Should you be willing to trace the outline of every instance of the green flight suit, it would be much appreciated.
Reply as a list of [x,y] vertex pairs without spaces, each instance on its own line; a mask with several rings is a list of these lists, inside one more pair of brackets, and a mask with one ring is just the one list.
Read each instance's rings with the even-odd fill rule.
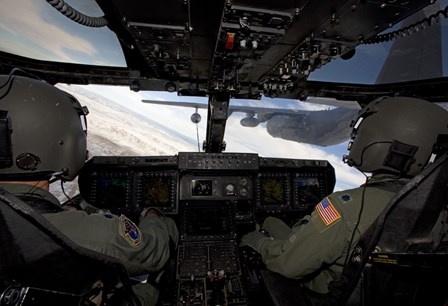
[[[266,218],[261,227],[269,233],[270,238],[264,237],[254,231],[242,237],[242,245],[249,245],[257,249],[268,269],[290,278],[299,279],[313,275],[312,279],[304,283],[311,289],[320,293],[328,293],[328,284],[333,280],[339,280],[347,254],[352,251],[361,236],[374,221],[396,193],[375,187],[380,182],[394,181],[398,178],[390,175],[378,175],[370,178],[366,189],[362,186],[358,188],[334,193],[328,196],[319,203],[311,215],[306,216],[291,228],[282,221],[273,217]],[[350,240],[359,219],[359,223],[352,243]],[[362,201],[363,205],[361,217],[359,218]],[[399,179],[406,183],[408,179]],[[318,273],[315,277],[313,273]]]
[[[125,266],[130,276],[137,276],[160,270],[168,259],[170,254],[169,243],[170,236],[176,244],[178,240],[178,231],[173,220],[164,216],[158,217],[143,217],[137,226],[124,216],[107,215],[94,213],[90,215],[83,211],[64,211],[59,213],[41,214],[71,240],[77,244],[94,251],[108,255],[117,259]],[[9,184],[0,184],[0,187],[17,196],[24,195],[32,195],[49,201],[60,206],[59,201],[50,193],[42,189],[33,187],[29,185]],[[158,295],[158,291],[148,284],[142,284],[132,287],[143,305],[155,305]]]

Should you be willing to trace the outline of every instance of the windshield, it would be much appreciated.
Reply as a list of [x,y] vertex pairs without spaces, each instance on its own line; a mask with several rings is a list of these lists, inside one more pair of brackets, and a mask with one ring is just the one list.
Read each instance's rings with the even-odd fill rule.
[[[179,98],[176,94],[157,92],[143,92],[135,93],[124,87],[91,85],[87,86],[58,84],[58,87],[76,96],[82,104],[89,108],[88,123],[88,148],[91,156],[106,155],[173,155],[179,152],[192,151],[202,151],[202,146],[206,133],[207,109],[201,108],[181,107],[142,103],[142,99],[148,99],[154,101],[174,101],[178,100],[206,105],[208,98],[188,97]],[[277,157],[303,159],[321,159],[330,161],[336,171],[337,179],[337,190],[357,186],[364,181],[365,177],[353,168],[349,167],[342,162],[342,156],[347,153],[347,140],[324,147],[313,144],[288,140],[278,137],[273,137],[267,130],[267,123],[261,123],[255,127],[245,127],[241,125],[241,120],[247,117],[245,113],[234,112],[228,119],[224,139],[227,145],[224,152],[245,152],[256,153],[264,157]],[[307,103],[294,100],[281,100],[282,108],[294,110],[319,111],[327,111],[337,109],[331,106]],[[278,99],[264,99],[260,101],[253,101],[252,105],[256,107],[262,102],[263,107],[278,106]],[[191,116],[197,112],[201,117],[200,122],[196,124],[191,121]],[[312,133],[316,127],[310,126],[298,135],[306,135]],[[350,119],[344,124],[343,129],[349,132]],[[240,101],[231,99],[231,105],[238,105]],[[300,118],[293,121],[301,123],[306,119]],[[328,128],[335,129],[339,125],[335,123]],[[356,108],[350,111],[358,112]]]
[[[201,151],[206,132],[207,114],[207,97],[180,97],[176,93],[158,92],[131,92],[128,87],[89,85],[85,86],[71,86],[59,83],[60,88],[73,94],[90,109],[89,122],[89,150],[92,155],[172,155],[184,151]],[[342,163],[342,155],[346,153],[351,121],[360,107],[351,101],[337,101],[342,107],[335,107],[333,99],[309,98],[306,102],[261,97],[261,100],[230,100],[229,116],[224,139],[226,143],[225,152],[254,152],[261,156],[306,159],[328,159],[336,169],[337,181],[336,189],[344,189],[357,186],[366,179],[363,175]],[[84,27],[63,16],[45,1],[29,0],[2,0],[0,14],[0,50],[6,52],[39,60],[93,65],[125,67],[126,63],[117,36],[106,27],[98,28]],[[349,60],[337,59],[310,74],[309,80],[316,81],[368,84],[377,84],[437,78],[448,75],[448,38],[448,22],[443,18],[439,23],[421,31],[414,31],[407,36],[381,43],[361,44],[356,48],[356,54]],[[420,21],[446,6],[448,1],[444,0],[436,3],[421,13],[414,15],[384,33],[392,33],[410,24]],[[102,16],[102,12],[93,0],[66,0],[67,3],[89,16]],[[155,101],[190,102],[198,105],[188,107],[159,105],[141,100]]]
[[310,80],[333,82],[336,81],[348,83],[373,84],[379,84],[420,80],[443,77],[448,76],[448,19],[441,19],[439,23],[433,26],[410,31],[404,34],[399,30],[421,22],[441,9],[447,7],[448,1],[437,1],[432,5],[401,22],[381,34],[400,33],[399,37],[384,42],[360,44],[356,49],[356,53],[350,60],[336,59],[310,75]]
[[[0,50],[10,53],[38,60],[108,66],[127,66],[116,35],[106,27],[93,28],[80,25],[61,14],[45,1],[25,0],[19,2],[12,0],[2,0],[0,14],[0,35],[1,39]],[[93,0],[72,1],[66,2],[88,16],[101,16],[102,12]]]

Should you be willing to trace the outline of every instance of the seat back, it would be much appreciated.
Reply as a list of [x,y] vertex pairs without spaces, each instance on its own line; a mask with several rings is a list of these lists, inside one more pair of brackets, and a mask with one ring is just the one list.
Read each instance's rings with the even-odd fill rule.
[[[114,259],[81,247],[75,244],[27,204],[4,190],[0,190],[0,287],[0,295],[1,299],[20,296],[20,298],[34,298],[30,292],[35,292],[34,300],[41,300],[40,304],[51,305],[76,305],[92,295],[99,292],[91,288],[99,285],[104,287],[103,292],[120,291],[120,300],[125,300],[127,305],[134,305],[136,300],[132,293],[125,268]],[[23,288],[32,288],[26,296]],[[49,296],[48,300],[42,299],[41,295]],[[51,298],[50,292],[58,293]],[[17,289],[11,294],[11,288]],[[65,304],[58,298],[65,299]],[[117,290],[118,286],[123,289]]]
[[340,281],[332,284],[330,292],[332,304],[345,305],[360,279],[362,292],[360,303],[364,305],[382,305],[386,304],[401,305],[441,305],[448,300],[448,292],[443,288],[446,283],[444,279],[448,270],[448,253],[444,248],[439,238],[441,220],[445,215],[448,202],[448,155],[444,154],[437,161],[411,180],[393,198],[372,226],[368,229],[360,240],[345,268]]

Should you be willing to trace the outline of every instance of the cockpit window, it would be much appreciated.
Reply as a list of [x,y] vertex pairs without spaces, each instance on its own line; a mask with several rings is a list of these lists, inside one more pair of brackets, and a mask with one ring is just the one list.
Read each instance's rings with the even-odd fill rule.
[[[320,69],[310,74],[309,80],[332,82],[367,84],[381,84],[410,81],[444,77],[448,75],[448,20],[444,18],[434,17],[448,5],[448,1],[437,1],[432,5],[406,19],[392,28],[380,34],[384,37],[385,42],[378,42],[374,41],[357,46],[355,55],[348,60],[339,58],[327,64]],[[428,22],[435,23],[429,27]],[[409,30],[403,32],[405,28]]]
[[[0,50],[13,54],[39,60],[103,66],[110,66],[125,67],[126,65],[122,51],[116,35],[106,27],[94,28],[81,25],[67,18],[45,1],[25,0],[19,2],[12,0],[3,0],[1,4],[0,17]],[[102,12],[94,0],[75,1],[65,1],[82,13],[91,16],[103,16]]]
[[[63,89],[77,95],[83,105],[89,104],[89,138],[95,140],[89,149],[92,155],[171,155],[181,151],[200,151],[206,135],[207,111],[207,98],[179,96],[165,92],[130,92],[129,87],[81,86],[61,85]],[[308,97],[307,101],[272,99],[263,96],[260,100],[230,100],[229,116],[225,131],[226,152],[253,152],[269,157],[327,159],[335,166],[338,177],[338,188],[343,189],[358,185],[364,178],[354,170],[341,163],[341,156],[345,154],[349,135],[349,124],[359,110],[357,103],[346,101]],[[336,59],[311,73],[307,80],[316,81],[361,84],[381,84],[421,80],[448,76],[448,19],[442,18],[432,26],[425,26],[422,22],[448,5],[448,0],[434,2],[434,4],[382,33],[386,37],[384,42],[371,41],[358,45],[354,56],[349,59]],[[29,0],[2,0],[0,12],[0,51],[42,61],[116,67],[127,67],[118,37],[107,27],[94,28],[80,25],[64,16],[45,1]],[[103,13],[94,0],[64,0],[70,5],[88,16],[102,16]],[[197,107],[170,106],[142,103],[146,100],[194,103]],[[111,140],[110,135],[123,136],[119,144]],[[107,114],[101,107],[112,101]],[[400,30],[411,25],[417,25],[404,32]],[[92,90],[101,96],[92,95]]]
[[[207,114],[207,98],[189,97],[178,97],[175,93],[157,92],[131,92],[128,87],[90,85],[86,86],[61,84],[57,87],[76,96],[82,105],[89,107],[88,124],[88,143],[90,156],[113,155],[137,156],[160,155],[173,155],[179,152],[188,152],[203,151],[202,146],[206,136]],[[333,99],[311,99],[307,102],[283,99],[272,99],[264,97],[260,100],[243,101],[235,99],[230,99],[230,108],[232,112],[227,121],[224,140],[226,144],[225,152],[256,153],[264,157],[328,160],[336,170],[337,180],[336,189],[345,189],[360,185],[366,178],[354,168],[349,167],[342,162],[342,156],[347,153],[347,147],[350,123],[359,108],[356,103],[349,101],[343,103],[344,107],[335,108]],[[175,106],[177,102],[191,103],[197,107]],[[171,104],[167,106],[148,102],[143,103],[141,100]],[[192,115],[198,114],[200,118]]]
[[[423,22],[447,6],[448,0],[436,1],[436,3],[408,18],[382,34],[392,33],[390,37],[386,37],[382,43],[372,42],[358,45],[354,56],[347,60],[337,59],[310,73],[309,80],[365,84],[381,84],[441,77],[448,75],[448,38],[448,22],[446,18],[440,18],[439,22],[430,27]],[[16,0],[2,0],[0,14],[0,50],[38,60],[107,66],[125,67],[126,64],[120,44],[115,34],[106,27],[94,28],[80,25],[64,16],[45,1],[21,0],[19,6]],[[67,3],[88,16],[102,16],[103,13],[94,0],[73,1],[66,0]],[[404,32],[399,30],[414,24],[418,25]]]

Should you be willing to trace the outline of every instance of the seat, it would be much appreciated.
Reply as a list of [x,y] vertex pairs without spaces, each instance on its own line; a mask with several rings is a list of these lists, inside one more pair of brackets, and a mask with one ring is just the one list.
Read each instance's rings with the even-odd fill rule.
[[[0,305],[123,305],[140,305],[132,291],[126,270],[118,261],[105,255],[83,248],[75,244],[26,203],[3,190],[0,191]],[[93,303],[90,299],[102,297],[102,302]]]
[[398,195],[395,205],[391,206],[380,217],[376,230],[377,234],[373,236],[370,245],[376,249],[368,258],[367,264],[362,276],[364,293],[362,301],[364,305],[383,305],[387,304],[400,305],[445,305],[448,301],[448,292],[446,288],[446,277],[448,273],[448,243],[446,235],[448,231],[448,217],[447,213],[448,203],[448,159],[446,153],[442,158],[411,181]]
[[[345,267],[340,280],[331,284],[327,295],[315,294],[300,286],[299,282],[291,280],[269,271],[262,272],[264,282],[275,305],[349,305],[445,305],[448,301],[448,292],[446,288],[446,278],[448,274],[448,246],[441,237],[448,232],[448,228],[442,228],[438,225],[447,224],[448,184],[448,155],[447,152],[411,180],[397,193],[377,219],[360,239],[348,263]],[[361,290],[359,296],[352,295],[357,287]]]

